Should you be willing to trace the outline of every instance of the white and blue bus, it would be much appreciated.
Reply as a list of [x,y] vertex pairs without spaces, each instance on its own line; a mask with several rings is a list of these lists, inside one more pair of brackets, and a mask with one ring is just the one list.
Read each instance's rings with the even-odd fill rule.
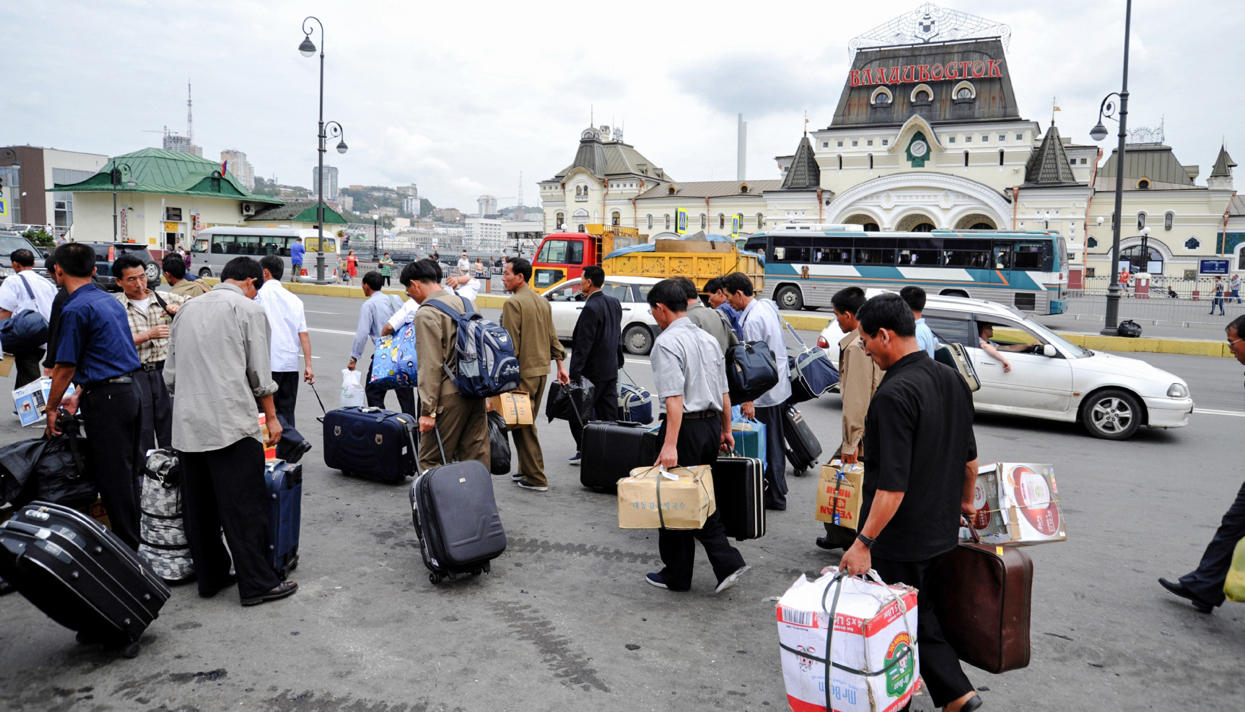
[[[221,271],[228,261],[239,256],[248,256],[257,259],[266,255],[276,255],[284,260],[287,279],[292,267],[290,260],[290,249],[296,237],[301,237],[306,250],[301,277],[314,276],[318,241],[317,230],[302,228],[252,228],[219,226],[205,229],[198,233],[192,247],[192,268],[201,277],[219,277]],[[340,247],[338,237],[325,233],[324,238],[325,277],[336,282],[338,276]]]
[[1066,310],[1067,248],[1060,233],[1049,231],[939,230],[928,232],[867,232],[854,225],[792,225],[748,236],[745,249],[765,255],[765,296],[773,299],[784,309],[830,307],[833,294],[847,286],[899,289],[907,285],[921,286],[928,294],[980,298],[1004,304],[1032,314],[1059,314]]

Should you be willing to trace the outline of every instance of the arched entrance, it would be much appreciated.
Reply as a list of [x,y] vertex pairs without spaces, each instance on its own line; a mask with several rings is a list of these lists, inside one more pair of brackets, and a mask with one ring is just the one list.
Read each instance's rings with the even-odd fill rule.
[[929,216],[918,212],[906,215],[896,224],[896,230],[903,232],[929,232],[936,228],[933,219]]
[[959,230],[975,229],[990,230],[995,230],[999,228],[991,217],[981,213],[972,213],[959,218],[956,223],[954,229]]
[[856,213],[843,220],[841,224],[858,225],[862,225],[865,231],[879,231],[880,227],[877,219],[870,215],[863,213]]

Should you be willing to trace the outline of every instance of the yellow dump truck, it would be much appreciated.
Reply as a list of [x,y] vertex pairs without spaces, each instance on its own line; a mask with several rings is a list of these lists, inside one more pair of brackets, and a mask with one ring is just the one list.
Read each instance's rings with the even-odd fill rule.
[[601,262],[607,275],[639,276],[661,278],[684,276],[690,278],[702,291],[710,279],[735,272],[743,272],[751,278],[758,293],[764,288],[764,267],[757,255],[740,251],[733,242],[707,240],[701,233],[683,239],[667,233],[655,237],[650,243],[616,250],[606,255]]

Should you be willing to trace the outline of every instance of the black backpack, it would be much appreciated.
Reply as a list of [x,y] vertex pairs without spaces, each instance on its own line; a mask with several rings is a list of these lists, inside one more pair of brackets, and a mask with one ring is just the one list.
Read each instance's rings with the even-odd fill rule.
[[1142,327],[1133,320],[1124,320],[1117,326],[1117,335],[1124,337],[1136,338],[1142,336]]

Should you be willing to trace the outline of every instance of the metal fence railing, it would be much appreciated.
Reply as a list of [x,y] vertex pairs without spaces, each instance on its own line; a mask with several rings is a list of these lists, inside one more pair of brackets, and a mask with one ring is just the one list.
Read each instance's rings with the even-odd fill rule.
[[[1133,319],[1143,324],[1178,324],[1187,325],[1205,323],[1221,324],[1225,316],[1219,316],[1220,306],[1213,303],[1214,278],[1185,279],[1156,276],[1149,280],[1148,289],[1138,289],[1135,282],[1120,293],[1119,319]],[[1091,277],[1084,280],[1084,289],[1068,291],[1068,313],[1079,319],[1095,319],[1105,315],[1106,297],[1111,281],[1109,277]],[[1245,295],[1233,297],[1225,279],[1224,315],[1229,318],[1245,313]]]

